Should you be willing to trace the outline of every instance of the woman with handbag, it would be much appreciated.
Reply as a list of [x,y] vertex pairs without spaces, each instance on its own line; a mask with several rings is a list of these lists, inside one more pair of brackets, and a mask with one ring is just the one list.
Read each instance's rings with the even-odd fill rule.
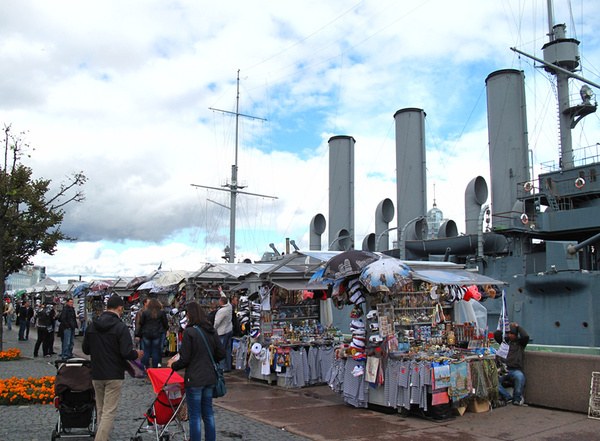
[[169,360],[168,366],[174,370],[179,370],[185,368],[184,383],[189,416],[189,422],[191,441],[201,441],[201,419],[204,424],[205,441],[214,441],[216,437],[216,430],[213,411],[213,395],[215,386],[217,382],[217,372],[215,364],[226,357],[226,353],[212,325],[208,322],[203,308],[197,302],[190,302],[186,307],[188,323],[183,335],[178,361]]

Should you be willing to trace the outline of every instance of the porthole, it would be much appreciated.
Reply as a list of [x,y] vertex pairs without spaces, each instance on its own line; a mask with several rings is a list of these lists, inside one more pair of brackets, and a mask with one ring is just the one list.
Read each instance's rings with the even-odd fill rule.
[[554,324],[555,327],[558,328],[560,327],[560,322],[558,321],[557,320]]
[[583,322],[582,325],[585,329],[586,328],[588,327],[588,323],[587,322]]

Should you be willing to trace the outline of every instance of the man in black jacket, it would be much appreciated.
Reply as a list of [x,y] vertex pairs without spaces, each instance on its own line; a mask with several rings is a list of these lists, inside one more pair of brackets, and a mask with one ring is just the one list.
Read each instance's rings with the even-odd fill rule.
[[63,307],[60,317],[60,323],[59,333],[62,333],[62,344],[61,359],[68,359],[73,357],[73,352],[75,332],[78,328],[75,310],[73,306],[74,302],[72,298],[67,300],[66,304]]
[[[508,344],[509,348],[507,357],[501,359],[506,365],[508,373],[499,378],[499,391],[501,400],[504,404],[512,401],[513,405],[521,406],[525,403],[522,394],[525,383],[525,377],[523,373],[523,364],[525,349],[530,339],[526,331],[515,323],[510,323],[509,329],[504,340]],[[514,384],[513,396],[511,397],[502,385],[502,382],[508,380]],[[502,343],[502,330],[498,330],[494,332],[494,338],[498,343]]]
[[137,351],[133,349],[133,343],[128,328],[120,319],[124,304],[120,296],[114,294],[107,302],[107,310],[97,319],[90,323],[85,332],[82,349],[86,355],[91,355],[91,370],[92,380],[96,396],[96,401],[98,425],[95,441],[108,441],[121,395],[122,384],[124,379],[124,373],[126,366],[126,360],[142,359],[143,351]]
[[42,346],[43,354],[46,357],[50,357],[52,350],[52,343],[55,315],[54,306],[54,302],[46,302],[43,308],[37,313],[37,323],[38,339],[34,347],[34,357],[38,356],[40,345]]
[[17,313],[18,315],[20,328],[19,331],[19,340],[22,341],[28,340],[29,336],[30,328],[30,322],[34,315],[34,311],[29,301],[27,299],[23,305],[19,308]]

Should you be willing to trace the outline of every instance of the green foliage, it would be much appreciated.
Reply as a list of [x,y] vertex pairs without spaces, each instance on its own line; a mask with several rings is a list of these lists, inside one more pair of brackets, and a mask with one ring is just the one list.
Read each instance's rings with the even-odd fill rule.
[[55,194],[49,194],[51,179],[32,179],[33,170],[21,163],[21,158],[29,147],[23,140],[23,133],[13,134],[9,125],[3,128],[4,134],[4,163],[0,165],[0,290],[5,291],[5,279],[8,275],[17,271],[27,264],[31,264],[30,259],[39,252],[53,255],[59,240],[73,240],[64,234],[60,229],[65,213],[62,207],[71,202],[81,202],[85,199],[81,188],[87,180],[82,172],[74,173],[67,181],[61,184]]
[[69,196],[70,191],[84,184],[87,179],[82,173],[73,174],[68,183],[62,185],[56,195],[48,196],[51,181],[46,179],[32,180],[32,169],[19,162],[26,146],[22,141],[22,134],[15,136],[10,132],[10,126],[5,126],[5,164],[0,170],[0,231],[2,240],[0,246],[0,257],[2,257],[4,274],[7,275],[17,271],[30,262],[30,258],[39,251],[49,254],[54,254],[58,240],[70,239],[59,230],[64,217],[64,212],[61,207],[72,201],[83,201],[83,194],[80,190]]

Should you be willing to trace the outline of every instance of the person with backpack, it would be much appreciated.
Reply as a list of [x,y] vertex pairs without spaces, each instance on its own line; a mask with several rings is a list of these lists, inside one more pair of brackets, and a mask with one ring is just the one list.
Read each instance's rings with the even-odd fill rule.
[[37,314],[37,330],[38,338],[34,347],[34,357],[38,357],[40,345],[42,346],[43,356],[47,358],[51,356],[52,350],[52,345],[55,315],[54,306],[54,302],[46,302],[44,306]]

